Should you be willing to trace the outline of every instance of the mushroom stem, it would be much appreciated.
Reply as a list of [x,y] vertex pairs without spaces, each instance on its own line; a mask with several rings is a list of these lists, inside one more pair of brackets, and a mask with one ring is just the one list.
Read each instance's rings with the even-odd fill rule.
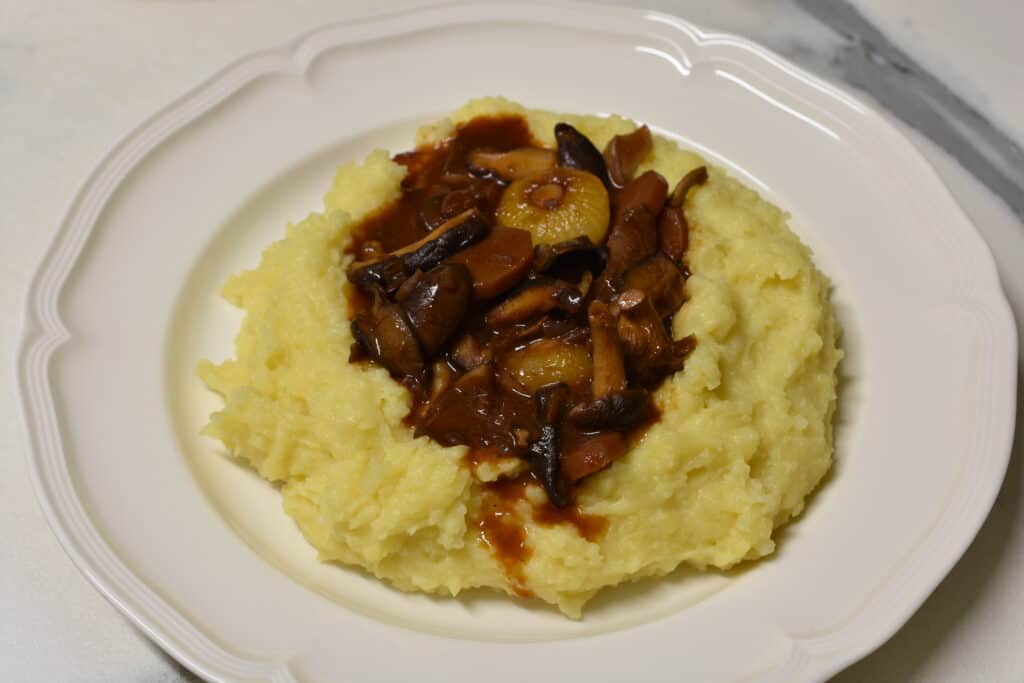
[[682,207],[688,193],[692,188],[705,182],[708,178],[708,174],[706,166],[701,166],[692,170],[683,176],[677,184],[670,195],[668,203],[670,207],[677,208]]
[[563,509],[572,504],[572,494],[569,481],[562,472],[561,461],[561,446],[558,425],[568,399],[568,387],[563,384],[555,384],[540,390],[536,396],[537,409],[541,424],[541,434],[529,447],[529,454],[534,472],[544,487],[550,501],[555,507]]
[[615,319],[606,303],[596,300],[589,305],[588,316],[592,340],[594,372],[592,386],[594,398],[603,398],[614,392],[623,391],[626,387],[626,378],[622,353],[619,343]]
[[649,128],[645,124],[628,134],[615,136],[609,142],[604,151],[604,158],[606,165],[609,179],[614,186],[621,187],[627,183],[639,165],[653,148],[653,143]]
[[489,173],[507,181],[513,180],[554,168],[556,161],[556,154],[553,150],[530,147],[525,147],[503,152],[494,152],[483,150],[475,150],[467,155],[467,164],[471,171],[479,173]]
[[485,317],[486,325],[497,326],[520,323],[555,309],[560,309],[571,314],[579,311],[582,305],[582,297],[576,286],[560,281],[534,282],[493,308]]

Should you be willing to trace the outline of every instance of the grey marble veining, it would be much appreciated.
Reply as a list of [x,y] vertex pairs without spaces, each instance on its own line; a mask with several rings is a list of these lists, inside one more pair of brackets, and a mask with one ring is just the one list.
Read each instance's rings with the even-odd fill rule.
[[927,72],[902,50],[891,42],[846,0],[796,0],[801,7],[842,36],[846,42],[835,55],[834,64],[844,81],[869,93],[892,113],[917,129],[948,152],[1012,208],[1018,217],[1024,217],[1024,150],[1008,135],[997,128],[978,111],[935,76]]

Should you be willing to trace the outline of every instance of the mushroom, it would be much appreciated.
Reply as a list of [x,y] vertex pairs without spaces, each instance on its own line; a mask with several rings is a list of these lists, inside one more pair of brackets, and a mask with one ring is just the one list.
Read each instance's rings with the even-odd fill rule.
[[472,172],[495,176],[505,181],[510,181],[551,169],[556,165],[556,154],[553,150],[530,147],[523,147],[503,152],[498,152],[483,150],[474,150],[467,155],[467,165]]
[[607,182],[607,174],[604,158],[589,139],[568,123],[562,122],[555,125],[554,132],[557,144],[557,154],[559,166],[577,169],[590,173],[595,176],[603,182]]
[[427,400],[431,402],[435,400],[449,388],[455,376],[455,374],[451,366],[445,360],[437,360],[432,364],[431,371],[431,380]]
[[463,264],[468,270],[472,278],[472,286],[474,298],[481,301],[492,299],[504,293],[519,283],[527,276],[534,258],[531,234],[527,231],[514,228],[495,227],[488,237],[451,257],[448,262]]
[[588,309],[588,318],[592,343],[594,372],[592,391],[594,396],[599,399],[626,389],[626,376],[616,328],[616,321],[607,304],[601,301],[592,301]]
[[389,256],[369,262],[352,262],[347,271],[347,278],[360,289],[365,292],[372,292],[379,289],[387,293],[391,293],[398,289],[408,276],[408,272],[401,258]]
[[627,449],[627,443],[625,438],[620,432],[608,431],[586,436],[575,441],[564,449],[560,457],[563,476],[573,482],[577,481],[606,468],[615,460],[624,455]]
[[664,317],[673,313],[684,303],[683,278],[678,267],[661,252],[656,252],[627,271],[624,276],[624,288],[643,291],[654,306],[659,316]]
[[621,188],[629,181],[638,166],[651,151],[653,147],[652,138],[648,127],[644,125],[630,133],[613,137],[606,146],[603,155],[609,179],[614,186]]
[[701,166],[692,170],[683,176],[672,191],[668,201],[669,206],[676,208],[682,208],[687,195],[692,188],[705,182],[708,178],[708,174],[706,166]]
[[682,208],[666,206],[660,217],[658,227],[658,238],[660,250],[670,259],[676,263],[681,263],[687,249],[689,240],[689,228]]
[[615,392],[589,402],[577,404],[568,412],[568,419],[580,427],[589,430],[623,430],[631,428],[647,420],[653,412],[650,393],[644,389],[630,389]]
[[653,216],[657,216],[661,211],[668,193],[668,184],[664,177],[655,171],[649,170],[629,182],[614,194],[613,202],[614,208],[612,224],[618,224],[631,211],[640,206],[646,207]]
[[623,293],[618,300],[620,311],[617,329],[627,361],[628,373],[631,380],[644,387],[654,387],[665,376],[682,369],[686,357],[695,345],[693,336],[674,341],[669,335],[662,319],[658,314],[649,298],[640,290],[631,289]]
[[447,220],[466,211],[475,209],[484,213],[489,213],[497,203],[501,195],[501,188],[495,182],[476,181],[463,188],[454,189],[444,195],[440,203],[440,218]]
[[654,214],[644,204],[634,207],[613,226],[607,241],[608,259],[607,270],[611,273],[620,274],[654,253],[657,247],[657,232]]
[[536,272],[543,273],[579,263],[587,270],[599,270],[604,263],[605,255],[603,248],[599,247],[586,235],[581,235],[575,238],[554,244],[538,244],[534,250],[534,260],[533,267]]
[[572,504],[572,494],[569,481],[562,472],[560,442],[558,426],[568,398],[568,386],[557,384],[542,389],[536,396],[537,411],[541,427],[540,436],[530,444],[528,454],[534,474],[541,482],[551,503],[556,507],[562,509]]
[[452,218],[421,239],[394,252],[393,256],[401,257],[404,265],[409,272],[417,270],[429,270],[457,252],[486,237],[489,231],[489,226],[482,214],[474,209],[470,209]]
[[368,313],[360,313],[353,319],[352,332],[356,340],[365,350],[371,359],[381,364],[393,374],[403,378],[408,377],[421,378],[425,369],[425,361],[418,341],[401,306],[386,300],[378,294],[375,298],[374,305]]
[[564,281],[543,279],[529,280],[519,291],[503,301],[489,311],[485,317],[485,323],[492,327],[519,323],[548,312],[557,309],[573,314],[580,310],[583,298],[577,287]]
[[[451,446],[467,443],[466,437],[491,410],[495,388],[493,367],[488,363],[479,366],[464,374],[431,402],[423,418],[415,428],[415,436],[428,435],[443,446]],[[468,445],[480,446],[484,443],[472,443]],[[485,439],[474,439],[480,441]]]
[[431,358],[441,351],[444,344],[460,325],[467,309],[471,295],[472,279],[466,267],[456,263],[441,265],[426,273],[419,272],[406,282],[396,295],[396,299],[404,309],[408,320],[426,355]]
[[489,226],[480,213],[471,209],[447,221],[421,239],[397,250],[380,260],[369,262],[353,262],[347,269],[348,278],[367,292],[378,286],[387,293],[395,292],[408,275],[418,270],[429,270],[450,256],[484,238],[489,233]]

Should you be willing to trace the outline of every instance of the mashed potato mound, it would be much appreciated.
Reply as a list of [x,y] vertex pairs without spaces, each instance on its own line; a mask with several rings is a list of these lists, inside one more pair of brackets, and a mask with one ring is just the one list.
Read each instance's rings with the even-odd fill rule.
[[[698,344],[682,371],[667,379],[654,396],[662,416],[621,460],[585,481],[576,492],[581,511],[608,519],[607,532],[590,543],[571,524],[541,525],[532,521],[529,502],[519,501],[532,554],[522,568],[526,589],[574,618],[600,589],[626,581],[667,574],[679,566],[724,568],[773,552],[773,530],[802,511],[805,499],[830,467],[839,333],[829,301],[829,281],[813,265],[810,252],[786,226],[786,215],[721,170],[710,166],[710,181],[692,193],[686,210],[692,226],[688,261],[693,274],[686,283],[688,300],[674,318],[674,336],[696,335]],[[280,483],[284,507],[324,560],[359,566],[403,590],[455,595],[472,587],[490,587],[516,594],[518,590],[482,540],[476,521],[485,489],[464,461],[465,447],[443,447],[427,438],[416,438],[402,422],[410,407],[410,395],[379,366],[349,363],[350,331],[344,249],[359,219],[398,197],[405,169],[377,150],[362,163],[342,166],[324,199],[325,209],[288,228],[285,238],[266,249],[257,268],[230,278],[223,295],[247,314],[236,342],[236,357],[217,365],[203,361],[198,374],[226,403],[203,430],[269,481]],[[505,99],[473,101],[442,122],[420,130],[417,142],[428,143],[446,137],[455,125],[480,115],[517,112],[526,117],[538,139],[553,147],[552,125],[561,119],[572,123],[601,149],[612,136],[635,129],[632,121],[527,110]],[[639,171],[654,168],[672,182],[705,160],[656,135],[653,152]]]

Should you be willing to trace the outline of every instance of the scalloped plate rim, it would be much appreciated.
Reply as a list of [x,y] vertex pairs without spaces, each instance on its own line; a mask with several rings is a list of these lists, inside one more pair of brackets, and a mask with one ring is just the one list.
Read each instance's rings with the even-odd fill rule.
[[[209,680],[228,683],[251,677],[277,683],[295,682],[287,662],[247,660],[216,644],[156,595],[155,591],[117,563],[117,556],[101,538],[77,500],[58,501],[51,487],[56,482],[73,487],[67,470],[55,461],[63,455],[58,428],[38,429],[55,418],[48,363],[55,351],[72,337],[55,310],[63,285],[89,237],[99,209],[110,198],[103,181],[123,182],[134,166],[160,142],[236,93],[242,86],[266,74],[285,71],[304,75],[317,57],[333,47],[429,30],[448,12],[472,14],[487,9],[514,13],[530,3],[475,3],[465,2],[384,13],[323,25],[277,47],[252,52],[232,62],[144,120],[106,153],[75,193],[26,290],[20,338],[13,357],[22,428],[32,485],[47,522],[76,566],[113,605],[178,661]],[[932,183],[953,213],[948,220],[960,224],[962,238],[973,242],[986,282],[972,281],[974,291],[983,285],[994,306],[985,310],[1003,329],[999,331],[1012,373],[1001,397],[1010,417],[989,464],[995,474],[960,521],[953,552],[946,551],[944,560],[934,562],[930,572],[918,571],[916,583],[907,577],[910,556],[883,582],[916,584],[885,617],[875,615],[884,625],[865,636],[860,623],[878,601],[883,585],[876,589],[861,608],[833,631],[811,639],[785,634],[791,644],[790,656],[778,666],[757,676],[761,681],[824,680],[880,646],[908,620],[966,551],[994,503],[1010,457],[1016,396],[1017,336],[1010,307],[999,282],[992,252],[926,159],[886,118],[841,88],[812,75],[772,51],[742,37],[706,29],[668,13],[575,3],[552,3],[561,10],[597,12],[639,22],[658,22],[685,34],[698,49],[713,46],[740,50],[863,116],[868,116],[901,147],[899,151],[924,174],[917,182]],[[81,548],[75,524],[98,536],[99,556]],[[948,525],[944,513],[909,555],[919,557],[930,539]],[[109,576],[111,562],[139,585],[121,585]],[[376,27],[381,35],[363,39],[342,36],[363,27]],[[98,196],[101,200],[91,220],[83,217],[83,204]],[[460,23],[500,22],[508,17],[479,16]],[[402,19],[420,19],[424,24],[400,26]],[[624,35],[635,32],[619,26],[608,29]],[[530,17],[532,24],[556,23]],[[40,445],[48,436],[52,443]]]

